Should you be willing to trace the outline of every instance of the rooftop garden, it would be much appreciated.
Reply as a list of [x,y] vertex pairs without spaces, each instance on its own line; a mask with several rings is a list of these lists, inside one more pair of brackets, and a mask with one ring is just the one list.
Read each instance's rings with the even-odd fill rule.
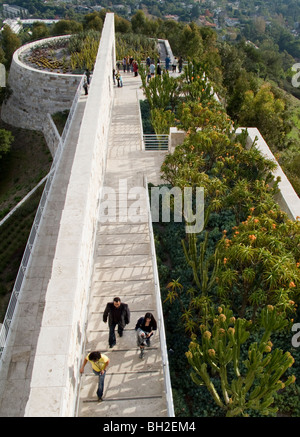
[[34,68],[54,73],[73,74],[81,74],[87,69],[92,71],[98,50],[101,32],[90,30],[72,35],[68,38],[46,39],[42,45],[38,44],[24,53],[22,57],[22,61]]

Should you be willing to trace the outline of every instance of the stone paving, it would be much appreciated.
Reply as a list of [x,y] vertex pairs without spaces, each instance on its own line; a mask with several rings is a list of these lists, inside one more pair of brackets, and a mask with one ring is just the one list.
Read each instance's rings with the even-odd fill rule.
[[[98,377],[93,374],[88,362],[82,375],[78,417],[139,417],[158,417],[167,415],[167,406],[165,392],[159,333],[156,333],[150,347],[146,350],[144,360],[139,359],[139,350],[136,345],[135,325],[138,318],[147,312],[151,312],[156,316],[156,305],[147,211],[146,196],[139,202],[138,223],[131,222],[127,216],[134,201],[124,197],[126,189],[144,186],[144,174],[151,183],[160,183],[159,171],[165,152],[143,152],[142,147],[142,136],[138,103],[141,81],[130,73],[123,75],[123,87],[116,87],[108,148],[107,166],[105,176],[105,186],[115,190],[118,205],[116,222],[104,222],[109,211],[105,210],[100,215],[96,246],[94,270],[86,335],[86,354],[93,350],[100,350],[110,358],[110,363],[105,377],[104,402],[98,404],[96,393]],[[117,344],[112,349],[108,346],[108,326],[103,321],[103,312],[107,302],[112,301],[115,296],[119,296],[123,302],[127,303],[131,311],[131,319],[121,339],[116,332]],[[108,198],[104,196],[103,203]]]

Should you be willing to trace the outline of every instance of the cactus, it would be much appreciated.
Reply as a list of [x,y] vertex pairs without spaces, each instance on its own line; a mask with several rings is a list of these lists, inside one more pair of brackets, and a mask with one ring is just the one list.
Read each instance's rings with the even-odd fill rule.
[[[284,383],[280,380],[288,368],[292,366],[294,360],[290,353],[277,349],[273,351],[270,339],[272,332],[284,328],[287,323],[285,318],[269,305],[262,310],[261,317],[261,328],[265,329],[260,341],[249,345],[248,358],[241,362],[240,355],[242,345],[249,339],[251,322],[244,319],[235,319],[231,310],[223,306],[219,307],[219,314],[213,319],[213,325],[210,331],[206,325],[201,325],[201,342],[197,342],[194,335],[189,346],[189,350],[186,354],[188,360],[193,369],[191,376],[192,380],[198,385],[205,385],[216,403],[220,407],[225,411],[226,417],[247,416],[247,410],[252,409],[258,411],[264,416],[277,411],[272,405],[274,400],[273,396],[278,390],[282,389],[295,381],[295,377],[290,375]],[[213,372],[220,377],[221,387],[219,394],[210,377]],[[234,375],[227,370],[234,369]]]
[[[188,246],[187,248],[185,240],[182,240],[183,249],[187,263],[191,266],[193,273],[194,280],[197,287],[201,292],[202,296],[207,296],[209,292],[212,288],[215,283],[218,269],[219,265],[218,248],[216,249],[212,259],[205,260],[205,255],[207,247],[208,237],[209,233],[206,231],[204,241],[200,245],[199,252],[197,246],[197,234],[191,233],[187,234],[188,242]],[[209,265],[213,260],[213,269],[209,277]],[[206,217],[205,224],[207,220]]]

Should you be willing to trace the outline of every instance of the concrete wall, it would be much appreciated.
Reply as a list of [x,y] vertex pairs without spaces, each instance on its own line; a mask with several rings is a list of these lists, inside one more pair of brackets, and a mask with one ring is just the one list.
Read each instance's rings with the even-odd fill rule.
[[12,90],[12,94],[6,104],[2,105],[1,117],[3,121],[18,127],[37,130],[42,130],[47,114],[52,114],[56,112],[62,111],[70,108],[82,75],[62,74],[43,71],[31,67],[22,62],[22,58],[26,52],[33,48],[44,44],[50,40],[54,40],[64,38],[69,38],[69,36],[61,37],[48,38],[25,45],[19,48],[14,54],[8,78],[8,83]]
[[[106,158],[108,133],[114,92],[112,80],[112,70],[115,60],[114,14],[107,14],[103,30],[92,81],[83,117],[67,191],[64,209],[62,213],[51,277],[47,289],[45,305],[32,374],[29,399],[26,406],[25,417],[40,416],[66,417],[75,415],[76,401],[80,378],[79,369],[81,364],[86,317],[93,263],[93,259],[99,204],[103,183]],[[49,375],[49,367],[54,371]],[[67,289],[62,292],[64,284]],[[62,347],[63,341],[66,346]]]
[[[279,192],[275,199],[283,211],[287,213],[290,219],[296,220],[297,216],[300,216],[300,199],[283,171],[257,128],[247,128],[248,131],[247,147],[251,147],[256,139],[255,147],[259,149],[263,156],[274,161],[277,165],[277,167],[273,173],[275,180],[278,176],[282,179],[279,185]],[[171,127],[169,135],[169,153],[173,153],[177,145],[182,144],[186,135],[185,132],[174,127]],[[246,128],[239,128],[236,132],[238,134],[242,133]]]

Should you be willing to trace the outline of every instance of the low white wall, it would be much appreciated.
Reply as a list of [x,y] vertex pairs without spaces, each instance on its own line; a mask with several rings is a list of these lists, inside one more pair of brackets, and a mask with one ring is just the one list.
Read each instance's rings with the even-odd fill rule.
[[[300,200],[298,196],[293,187],[288,179],[262,136],[260,132],[257,128],[247,128],[248,134],[247,143],[247,147],[251,147],[255,141],[255,147],[261,152],[263,156],[271,160],[276,163],[277,167],[273,172],[275,179],[279,176],[281,180],[279,183],[279,188],[280,192],[276,196],[276,200],[279,205],[284,212],[286,212],[290,219],[294,220],[298,217],[300,217]],[[240,128],[235,132],[238,134],[245,130],[246,128]]]
[[25,417],[39,416],[62,417],[74,416],[80,378],[79,370],[82,357],[87,309],[93,264],[93,258],[99,203],[104,177],[108,136],[114,92],[112,80],[112,70],[115,60],[114,14],[107,14],[105,21],[91,85],[83,117],[67,192],[65,204],[61,219],[51,278],[48,285],[42,323],[37,346],[31,381],[30,395],[26,406]]
[[[300,217],[300,199],[283,171],[257,128],[247,128],[248,135],[247,142],[247,147],[251,147],[255,140],[255,146],[266,158],[270,159],[276,163],[277,167],[273,173],[275,179],[279,176],[281,180],[279,184],[279,190],[280,190],[275,199],[283,211],[286,212],[290,219],[294,220],[298,217]],[[171,127],[169,135],[169,153],[173,153],[177,145],[182,144],[186,135],[185,131],[179,130],[175,127]],[[242,133],[246,128],[240,128],[235,132],[238,134]]]

